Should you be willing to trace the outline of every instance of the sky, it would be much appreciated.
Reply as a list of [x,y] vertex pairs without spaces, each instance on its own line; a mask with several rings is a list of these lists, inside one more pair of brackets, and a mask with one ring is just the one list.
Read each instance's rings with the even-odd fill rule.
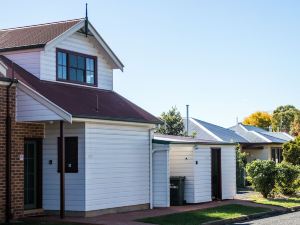
[[[88,0],[89,20],[121,60],[125,66],[124,72],[114,70],[114,90],[156,116],[176,105],[184,117],[186,115],[185,106],[190,104],[190,116],[227,127],[235,124],[237,118],[241,121],[245,117],[255,111],[264,111],[271,112],[279,105],[291,104],[300,107],[300,1],[254,0],[150,0]],[[5,28],[85,17],[85,1],[79,0],[59,0],[43,1],[29,0],[23,1],[12,0],[1,2],[0,28]]]

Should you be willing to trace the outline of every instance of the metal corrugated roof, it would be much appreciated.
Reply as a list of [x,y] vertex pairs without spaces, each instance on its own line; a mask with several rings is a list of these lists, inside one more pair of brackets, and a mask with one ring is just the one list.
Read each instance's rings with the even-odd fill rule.
[[244,143],[248,143],[248,140],[244,138],[235,132],[235,131],[210,123],[200,120],[193,118],[195,121],[207,129],[215,135],[221,139],[226,142]]

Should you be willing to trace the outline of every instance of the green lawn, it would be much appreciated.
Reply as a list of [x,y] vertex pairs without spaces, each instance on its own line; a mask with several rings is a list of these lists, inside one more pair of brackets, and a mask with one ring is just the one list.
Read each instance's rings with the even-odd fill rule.
[[295,197],[286,199],[266,199],[260,196],[255,196],[251,197],[251,200],[257,203],[269,205],[279,206],[287,208],[291,208],[293,207],[300,206],[300,199],[299,197]]
[[164,216],[147,218],[138,220],[138,221],[148,223],[163,225],[198,225],[202,223],[211,221],[236,218],[241,216],[253,214],[257,213],[270,211],[269,209],[252,207],[235,204],[220,206],[218,207],[202,210],[193,211],[168,215]]

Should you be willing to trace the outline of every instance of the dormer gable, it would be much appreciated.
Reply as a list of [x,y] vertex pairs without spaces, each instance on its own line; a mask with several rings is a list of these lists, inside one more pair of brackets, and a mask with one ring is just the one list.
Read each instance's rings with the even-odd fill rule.
[[[24,27],[0,30],[0,54],[4,55],[33,74],[41,80],[64,82],[83,85],[89,85],[91,74],[95,72],[92,85],[102,89],[113,90],[113,69],[119,69],[123,71],[124,66],[89,21],[87,24],[85,19],[76,19],[67,21],[57,22]],[[78,69],[79,78],[74,79],[74,68],[66,68],[66,79],[59,79],[58,72],[58,50],[68,52],[66,66],[69,66],[70,62],[75,58],[74,55],[81,55],[77,61],[86,61],[80,67],[75,69]],[[82,79],[82,72],[84,75]]]

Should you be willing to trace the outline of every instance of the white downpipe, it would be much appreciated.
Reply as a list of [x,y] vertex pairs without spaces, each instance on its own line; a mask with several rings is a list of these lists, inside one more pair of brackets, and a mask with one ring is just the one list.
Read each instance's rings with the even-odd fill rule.
[[153,133],[154,129],[149,129],[149,156],[150,164],[149,162],[150,166],[149,165],[150,173],[149,185],[150,193],[150,209],[153,209],[153,173],[152,169],[153,165],[153,158],[152,145]]

